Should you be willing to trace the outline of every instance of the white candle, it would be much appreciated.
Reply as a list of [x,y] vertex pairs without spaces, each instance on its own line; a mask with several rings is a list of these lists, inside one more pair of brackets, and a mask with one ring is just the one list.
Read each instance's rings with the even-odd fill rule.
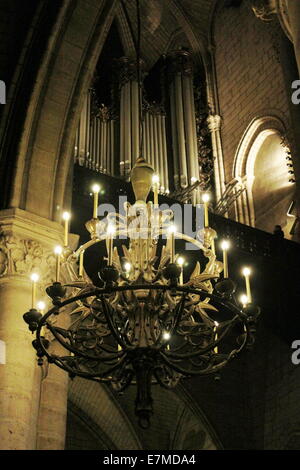
[[79,259],[79,277],[82,277],[83,275],[83,268],[84,254],[85,250],[81,250],[80,252]]
[[36,299],[36,285],[39,279],[39,275],[37,273],[33,273],[31,274],[32,288],[32,309],[36,308],[35,307]]
[[153,175],[152,180],[153,189],[154,197],[154,206],[158,206],[158,196],[159,180],[159,176],[157,175]]
[[116,231],[114,226],[112,225],[108,225],[107,229],[108,243],[108,265],[111,266],[112,266],[113,253],[113,237]]
[[184,258],[180,256],[177,260],[177,264],[180,266],[181,270],[180,275],[179,282],[182,286],[183,282],[183,272]]
[[176,228],[174,225],[170,225],[172,226],[169,226],[168,231],[170,235],[170,259],[171,263],[174,263],[175,259],[175,236]]
[[98,202],[98,197],[100,189],[100,186],[98,184],[94,184],[92,188],[92,189],[94,196],[93,213],[93,218],[95,219],[97,218]]
[[210,197],[208,193],[206,193],[202,195],[202,200],[204,204],[204,226],[205,228],[209,227],[209,222],[208,207],[208,203],[210,199]]
[[65,212],[63,213],[64,227],[64,246],[67,247],[68,245],[68,241],[69,225],[69,221],[71,216],[69,212]]
[[244,276],[245,277],[246,293],[248,299],[248,303],[251,303],[252,301],[251,289],[250,284],[250,277],[251,271],[249,267],[245,267],[244,269],[243,267],[242,273]]
[[[218,339],[217,328],[219,325],[219,324],[216,320],[214,323],[215,327],[214,325],[214,341],[217,341]],[[218,351],[218,347],[217,345],[214,349],[214,351],[217,355]]]
[[56,282],[59,282],[60,272],[60,262],[62,251],[62,247],[60,246],[56,246],[54,250],[54,252],[56,256]]
[[224,278],[228,278],[229,277],[228,270],[228,250],[230,246],[230,244],[228,240],[224,240],[221,244],[221,246],[223,253],[223,264]]

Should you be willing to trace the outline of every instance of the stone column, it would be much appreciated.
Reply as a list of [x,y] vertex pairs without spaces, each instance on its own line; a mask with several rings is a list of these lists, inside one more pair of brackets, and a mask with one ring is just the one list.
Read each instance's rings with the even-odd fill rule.
[[221,116],[217,115],[209,115],[207,120],[209,129],[211,133],[212,144],[214,165],[215,186],[216,194],[216,201],[220,200],[225,190],[225,175],[224,173],[222,145],[221,142]]
[[[287,10],[285,16],[286,20],[285,24],[289,24],[291,36],[293,42],[295,53],[296,59],[298,66],[299,78],[300,76],[300,4],[299,0],[286,0],[286,4]],[[284,15],[284,11],[281,10],[281,15]]]
[[[60,225],[19,209],[9,209],[0,212],[0,223],[1,227],[0,248],[0,340],[5,342],[6,348],[6,363],[0,365],[0,425],[1,449],[5,450],[20,449],[36,449],[36,440],[41,376],[37,365],[35,353],[31,343],[34,338],[30,333],[23,319],[23,315],[31,306],[31,290],[30,273],[37,272],[40,276],[37,292],[37,300],[44,298],[44,285],[53,281],[55,273],[55,257],[53,253],[54,246],[62,240],[63,231]],[[65,391],[60,391],[59,396],[50,398],[65,404]],[[54,421],[51,426],[57,426]]]
[[177,50],[168,54],[167,58],[168,72],[170,87],[170,105],[172,128],[172,141],[174,160],[175,178],[175,185],[184,188],[199,179],[199,172],[196,129],[194,105],[193,86],[193,68],[192,59],[190,53],[184,50]]

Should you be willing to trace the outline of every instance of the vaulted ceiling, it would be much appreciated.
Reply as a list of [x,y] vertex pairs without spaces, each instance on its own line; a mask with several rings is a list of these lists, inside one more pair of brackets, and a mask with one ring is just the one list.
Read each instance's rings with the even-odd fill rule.
[[[210,31],[211,17],[216,1],[214,0],[141,0],[140,4],[142,37],[141,46],[141,54],[146,64],[147,68],[151,68],[160,56],[168,51],[177,47],[186,47],[192,50],[196,56],[200,56],[204,49],[207,42]],[[134,46],[124,7],[125,4],[133,31],[136,33],[137,28],[136,13],[136,4],[135,0],[128,0],[120,3],[117,14],[117,20],[119,29],[126,55],[130,56],[134,56]]]

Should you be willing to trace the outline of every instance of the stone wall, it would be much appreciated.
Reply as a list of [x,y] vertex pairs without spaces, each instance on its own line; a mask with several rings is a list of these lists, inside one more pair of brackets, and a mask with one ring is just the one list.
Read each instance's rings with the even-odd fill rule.
[[284,122],[287,128],[290,128],[289,97],[287,93],[283,69],[280,62],[280,37],[282,33],[280,26],[274,17],[273,21],[265,23],[257,19],[252,11],[248,2],[243,2],[239,8],[225,8],[222,0],[218,5],[214,21],[213,38],[216,46],[215,53],[217,84],[222,122],[221,131],[224,155],[225,177],[227,184],[232,178],[232,170],[235,153],[245,131],[253,118],[270,114],[278,115]]

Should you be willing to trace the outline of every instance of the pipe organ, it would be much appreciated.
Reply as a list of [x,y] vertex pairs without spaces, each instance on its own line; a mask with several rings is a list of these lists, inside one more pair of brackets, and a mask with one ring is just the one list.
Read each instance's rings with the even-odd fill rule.
[[[140,148],[144,157],[154,168],[160,178],[160,192],[167,194],[172,190],[178,190],[194,185],[199,179],[199,165],[193,82],[193,67],[190,53],[184,50],[178,50],[168,54],[165,60],[164,72],[167,78],[167,88],[162,95],[166,97],[162,103],[148,102],[146,94],[141,91],[142,87],[138,84],[136,62],[126,57],[115,60],[115,68],[114,79],[117,84],[113,89],[118,91],[111,94],[114,102],[111,106],[97,105],[94,91],[90,88],[85,99],[76,135],[75,148],[75,161],[80,165],[96,171],[127,179],[131,169],[139,155]],[[139,126],[139,107],[142,103],[141,124]],[[194,202],[200,202],[198,193]]]

